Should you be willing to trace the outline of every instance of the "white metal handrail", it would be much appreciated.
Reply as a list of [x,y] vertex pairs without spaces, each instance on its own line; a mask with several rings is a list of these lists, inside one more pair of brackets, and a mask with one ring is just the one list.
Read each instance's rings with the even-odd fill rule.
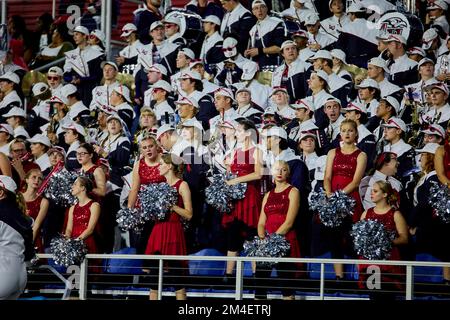
[[[117,254],[88,254],[80,267],[80,281],[79,298],[85,301],[87,294],[87,277],[88,263],[89,259],[116,259],[139,260],[159,260],[158,279],[158,299],[162,300],[163,282],[163,261],[171,260],[174,261],[178,260],[201,261],[236,261],[236,273],[235,296],[235,300],[242,300],[243,296],[243,263],[256,261],[298,263],[307,263],[320,264],[320,279],[319,296],[322,301],[325,297],[325,264],[363,265],[381,265],[402,266],[406,267],[406,285],[405,300],[412,300],[413,296],[413,267],[450,267],[450,262],[408,261],[376,260],[340,259],[295,258],[276,258],[254,257],[239,257],[217,256],[184,256],[162,255],[139,255]],[[38,258],[52,258],[52,254],[38,254]]]

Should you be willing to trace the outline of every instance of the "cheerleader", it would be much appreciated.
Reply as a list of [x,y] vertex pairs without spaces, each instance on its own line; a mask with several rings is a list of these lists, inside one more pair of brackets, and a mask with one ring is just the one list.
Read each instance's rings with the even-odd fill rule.
[[32,235],[32,221],[24,215],[24,209],[23,199],[16,196],[17,186],[13,180],[8,176],[0,175],[0,243],[3,243],[0,247],[0,279],[0,300],[8,300],[17,299],[25,288],[27,281],[26,261],[28,261],[33,257],[34,253]]
[[[357,124],[351,120],[345,120],[341,122],[340,131],[342,142],[340,147],[333,149],[328,152],[324,179],[324,190],[329,198],[336,190],[341,190],[354,199],[356,203],[353,213],[353,222],[358,221],[362,212],[362,205],[358,190],[359,183],[364,175],[367,159],[366,154],[356,147],[356,143],[358,135]],[[349,230],[352,223],[351,219],[347,219],[341,226],[331,229],[322,228],[323,233],[321,236],[329,236],[328,240],[331,253],[333,258],[344,258],[345,249],[344,244]],[[343,279],[344,275],[344,269],[342,264],[334,264],[334,267],[337,279]],[[321,221],[317,213],[314,220]]]
[[[154,183],[160,183],[166,181],[165,177],[162,176],[159,171],[162,150],[159,146],[154,135],[144,133],[139,143],[140,159],[135,162],[132,173],[132,177],[131,188],[128,197],[127,207],[132,208],[139,207],[138,195],[139,191],[144,189],[148,185]],[[130,243],[131,247],[136,247],[138,253],[144,253],[145,247],[148,241],[153,224],[154,223],[149,222],[145,224],[141,233],[130,232]]]
[[[401,213],[395,207],[398,200],[395,192],[391,185],[385,181],[381,180],[374,183],[371,194],[371,200],[375,203],[375,207],[369,209],[361,215],[361,220],[372,220],[380,222],[385,228],[387,232],[391,232],[395,234],[395,238],[392,242],[393,246],[389,255],[389,260],[402,260],[400,254],[400,246],[408,244],[408,229],[407,224]],[[404,267],[385,265],[379,265],[382,274],[381,281],[381,289],[384,291],[391,289],[402,289],[402,282],[398,275],[405,274]],[[359,285],[361,288],[365,288],[368,276],[373,274],[367,271],[368,265],[359,265],[359,272],[360,276]],[[392,286],[395,288],[386,288]]]
[[88,177],[79,176],[72,187],[72,195],[76,197],[78,201],[75,205],[71,206],[69,210],[69,214],[67,226],[65,232],[65,236],[68,238],[72,238],[84,240],[89,254],[98,253],[98,247],[93,235],[100,216],[100,205],[89,197],[89,195],[93,189],[93,183]]
[[84,143],[79,146],[76,152],[77,161],[81,166],[80,170],[80,174],[89,177],[93,184],[93,188],[92,195],[93,199],[100,203],[101,198],[105,196],[106,192],[106,177],[102,169],[97,164],[98,157],[94,150],[93,146],[88,143]]
[[[290,171],[288,163],[284,161],[276,161],[272,170],[272,176],[275,182],[275,188],[266,194],[262,203],[262,208],[258,223],[258,235],[260,239],[264,239],[267,231],[269,235],[275,233],[285,236],[291,247],[288,257],[296,258],[300,258],[300,250],[295,229],[293,228],[299,208],[300,202],[300,194],[298,189],[288,183]],[[294,277],[292,263],[284,263],[280,262],[276,267],[279,279],[288,280]],[[269,278],[272,268],[268,269],[257,267],[255,275],[258,279]],[[294,300],[293,289],[283,289],[282,292],[284,300]],[[255,297],[260,298],[264,293],[263,286],[259,285],[255,291]]]
[[[178,196],[177,204],[172,207],[172,211],[164,221],[157,221],[153,228],[147,244],[145,254],[156,255],[154,254],[169,255],[187,255],[186,245],[183,227],[181,223],[181,219],[191,220],[192,214],[191,193],[188,184],[181,179],[183,171],[183,165],[182,160],[171,154],[165,154],[161,157],[159,169],[161,176],[164,176],[168,184],[177,190]],[[175,276],[182,276],[185,272],[187,265],[184,261],[167,261],[165,267],[168,272],[169,280]],[[186,292],[183,286],[175,284],[176,296],[176,300],[186,300]],[[150,293],[150,300],[157,300],[158,296],[157,285],[153,283]]]
[[[244,198],[235,202],[233,210],[230,214],[223,214],[222,221],[222,225],[225,229],[227,241],[227,256],[237,256],[242,247],[245,238],[251,238],[256,232],[260,211],[261,202],[260,183],[262,176],[263,169],[262,160],[262,153],[260,149],[256,147],[257,139],[257,130],[253,122],[245,120],[240,120],[236,132],[238,147],[232,152],[232,156],[230,160],[230,173],[238,176],[226,182],[230,185],[241,183],[247,183],[247,189]],[[227,261],[225,282],[231,277],[235,265],[235,261]],[[244,238],[242,234],[247,234]]]
[[32,228],[33,230],[33,242],[39,253],[44,253],[43,244],[41,236],[41,228],[46,217],[48,212],[49,205],[49,201],[41,196],[37,192],[43,180],[42,172],[38,169],[32,169],[26,174],[25,179],[25,191],[21,193],[26,203],[26,214],[31,217],[34,221]]

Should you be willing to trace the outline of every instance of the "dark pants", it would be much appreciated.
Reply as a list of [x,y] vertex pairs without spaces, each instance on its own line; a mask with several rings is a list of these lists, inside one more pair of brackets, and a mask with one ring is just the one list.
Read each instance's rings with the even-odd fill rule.
[[276,268],[278,277],[276,278],[271,278],[272,267],[265,266],[257,263],[255,275],[254,280],[255,294],[255,298],[262,299],[267,299],[267,289],[272,288],[275,290],[281,290],[283,296],[285,297],[290,296],[294,294],[294,289],[292,285],[292,280],[296,277],[295,275],[298,271],[293,263],[285,263],[282,262],[275,264],[274,268]]

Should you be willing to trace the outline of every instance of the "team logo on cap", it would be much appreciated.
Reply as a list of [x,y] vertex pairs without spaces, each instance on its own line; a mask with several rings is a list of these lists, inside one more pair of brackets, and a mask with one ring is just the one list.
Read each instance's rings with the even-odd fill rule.
[[406,39],[408,39],[411,29],[409,22],[406,17],[402,14],[397,12],[392,12],[394,13],[389,13],[380,18],[378,24],[378,28],[381,34],[388,36],[389,34],[402,35]]

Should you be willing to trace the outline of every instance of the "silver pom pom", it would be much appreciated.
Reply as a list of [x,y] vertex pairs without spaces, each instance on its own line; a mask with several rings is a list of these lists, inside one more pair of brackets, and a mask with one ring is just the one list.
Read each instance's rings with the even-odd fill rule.
[[450,192],[448,187],[444,185],[440,184],[434,181],[430,190],[430,194],[429,203],[434,210],[437,217],[441,219],[441,221],[447,224],[450,223]]
[[339,227],[343,222],[346,217],[353,215],[353,211],[356,204],[356,201],[351,197],[341,190],[334,192],[332,196],[328,198],[325,193],[323,189],[318,192],[312,192],[311,197],[310,205],[310,209],[314,211],[318,211],[321,222],[326,226],[332,228]]
[[132,209],[128,208],[123,208],[118,211],[116,220],[120,229],[127,231],[132,230],[138,233],[143,229],[145,222],[143,218],[142,213],[139,209],[135,208]]
[[351,233],[355,250],[357,253],[366,259],[373,260],[385,260],[389,258],[393,244],[392,242],[395,238],[395,233],[391,232],[388,232],[383,224],[374,220],[362,220],[353,225]]
[[[256,236],[253,241],[246,241],[243,246],[245,254],[250,257],[283,257],[287,255],[290,249],[290,245],[284,236],[276,233],[271,233],[273,234],[267,235],[263,240]],[[271,267],[276,263],[270,262],[258,261],[257,265]]]
[[150,184],[145,187],[146,188],[139,193],[139,201],[140,201],[143,218],[146,221],[152,220],[157,221],[161,221],[165,220],[168,215],[171,211],[171,207],[177,204],[178,200],[178,194],[176,189],[172,187],[167,183],[163,182],[163,183],[154,184]]
[[64,169],[52,175],[47,186],[44,190],[45,197],[56,204],[62,207],[66,208],[71,206],[76,203],[76,199],[71,193],[73,184],[77,178],[77,175],[68,171]]
[[[239,183],[235,185],[229,185],[225,182],[228,180],[224,174],[220,174],[213,175],[211,184],[205,189],[205,198],[206,202],[212,206],[221,213],[230,213],[233,207],[232,200],[239,200],[244,198],[247,188],[247,183]],[[232,175],[230,179],[234,178]]]
[[87,249],[85,244],[83,240],[76,239],[66,238],[61,235],[52,239],[50,246],[51,252],[54,260],[56,264],[61,265],[65,267],[72,265],[79,265],[84,259],[87,253]]

